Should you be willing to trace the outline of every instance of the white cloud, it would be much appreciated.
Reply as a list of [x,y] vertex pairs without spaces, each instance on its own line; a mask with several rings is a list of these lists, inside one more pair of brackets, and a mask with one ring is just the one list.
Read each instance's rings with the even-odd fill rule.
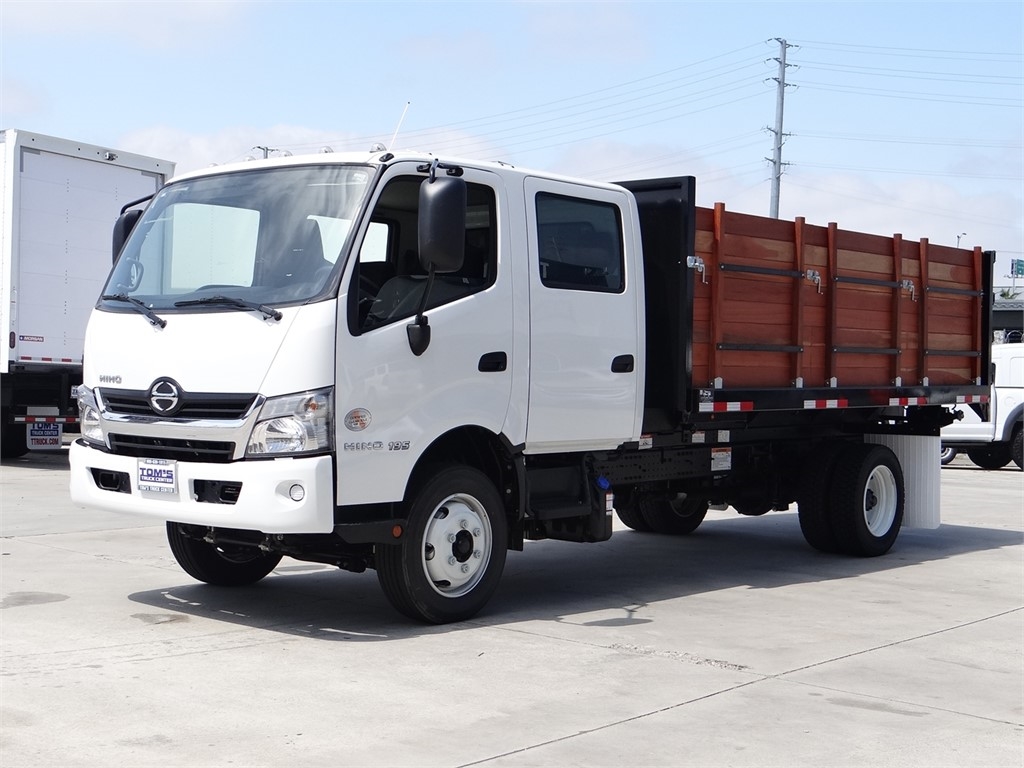
[[119,41],[136,40],[140,47],[180,45],[196,37],[204,37],[239,19],[250,3],[243,0],[218,0],[214,2],[183,2],[179,0],[3,0],[2,18],[5,36],[44,35],[48,38],[72,36],[77,37],[88,36],[98,40],[113,39]]

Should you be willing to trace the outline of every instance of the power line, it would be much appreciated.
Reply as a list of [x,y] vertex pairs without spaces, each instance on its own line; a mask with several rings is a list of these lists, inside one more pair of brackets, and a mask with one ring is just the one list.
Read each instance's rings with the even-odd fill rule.
[[[817,41],[801,41],[797,43],[804,49],[817,50],[816,46],[824,46],[824,50],[848,49],[852,52],[871,51],[875,55],[883,55],[922,58],[935,58],[999,63],[1002,59],[1013,60],[1021,60],[1024,56],[1021,52],[997,52],[970,50],[931,49],[896,47]],[[937,57],[930,54],[942,54]]]

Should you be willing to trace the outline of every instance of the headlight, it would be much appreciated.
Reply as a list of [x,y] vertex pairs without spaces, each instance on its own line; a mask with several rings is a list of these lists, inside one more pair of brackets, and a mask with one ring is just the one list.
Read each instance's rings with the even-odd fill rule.
[[84,386],[79,386],[77,394],[80,428],[80,432],[83,439],[92,444],[101,445],[105,444],[103,433],[100,424],[99,408],[92,390]]
[[262,406],[259,417],[248,442],[246,453],[248,457],[316,453],[330,450],[332,443],[332,388],[310,391],[268,399]]

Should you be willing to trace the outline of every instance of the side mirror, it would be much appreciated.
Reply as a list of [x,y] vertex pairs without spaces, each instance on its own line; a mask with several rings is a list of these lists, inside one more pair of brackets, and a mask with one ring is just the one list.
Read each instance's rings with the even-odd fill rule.
[[143,209],[134,209],[121,214],[115,223],[112,236],[112,250],[113,262],[116,263],[119,255],[126,241],[143,213]]
[[419,215],[418,244],[420,263],[428,272],[432,269],[438,273],[448,273],[456,271],[462,267],[464,257],[466,224],[467,186],[463,177],[439,176],[431,180],[425,180],[419,187]]

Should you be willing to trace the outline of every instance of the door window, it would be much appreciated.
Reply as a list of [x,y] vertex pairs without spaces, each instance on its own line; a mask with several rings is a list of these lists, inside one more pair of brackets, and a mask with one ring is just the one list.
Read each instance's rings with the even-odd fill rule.
[[618,206],[597,201],[577,199],[548,193],[541,193],[536,196],[537,230],[539,245],[540,274],[542,285],[550,288],[618,293],[624,289],[623,268],[622,229]]

